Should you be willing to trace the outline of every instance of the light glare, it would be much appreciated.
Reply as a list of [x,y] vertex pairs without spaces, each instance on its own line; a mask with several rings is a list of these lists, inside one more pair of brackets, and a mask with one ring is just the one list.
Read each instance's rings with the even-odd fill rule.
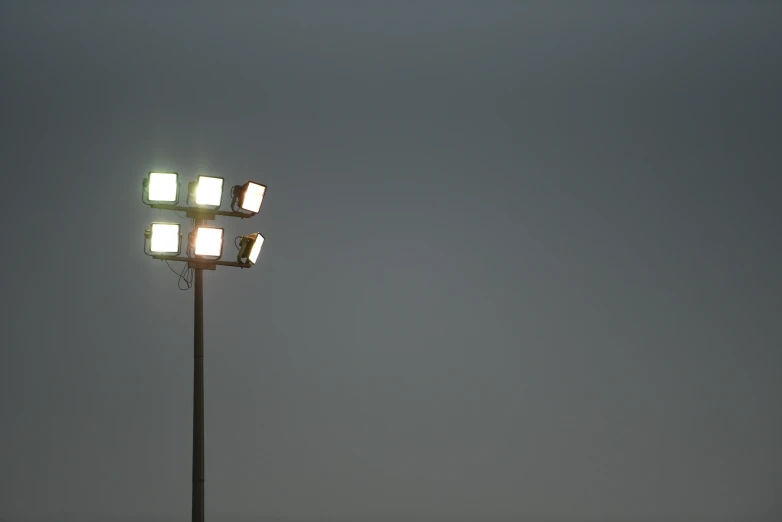
[[241,208],[253,213],[258,213],[265,195],[266,187],[252,182],[249,182],[243,196],[241,204]]
[[223,228],[198,227],[196,231],[195,250],[195,255],[200,256],[220,257],[221,255],[223,240]]
[[195,201],[197,205],[204,205],[218,207],[220,206],[222,196],[223,178],[204,176],[199,176],[196,191]]
[[150,251],[156,253],[178,253],[180,248],[180,225],[174,224],[153,223],[151,228]]
[[255,241],[251,249],[250,253],[248,257],[249,261],[253,264],[255,264],[259,255],[262,246],[264,241],[264,237],[260,234],[257,233]]
[[149,174],[148,193],[148,197],[149,201],[166,202],[176,202],[177,198],[178,180],[178,175],[175,173],[162,173],[152,172]]

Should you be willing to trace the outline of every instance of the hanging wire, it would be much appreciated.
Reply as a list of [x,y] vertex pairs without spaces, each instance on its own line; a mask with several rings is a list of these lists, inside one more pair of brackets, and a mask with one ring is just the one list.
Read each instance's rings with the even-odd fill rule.
[[191,268],[186,264],[183,270],[182,274],[178,283],[184,282],[185,286],[183,289],[180,285],[180,288],[182,291],[189,289],[193,286],[194,274],[194,269]]
[[168,260],[164,260],[169,269],[170,269],[174,274],[179,275],[180,273],[173,269],[169,263],[169,261]]
[[[185,261],[181,271],[176,271],[171,265],[168,260],[164,260],[169,269],[178,276],[177,284],[179,289],[183,291],[189,290],[194,285],[194,269],[189,267],[189,263]],[[186,251],[187,257],[193,257],[193,248],[189,240],[189,235],[188,237]],[[190,221],[192,226],[195,228],[195,218],[191,218]]]
[[177,283],[180,290],[185,291],[191,288],[193,284],[193,269],[189,268],[188,264],[185,262],[182,269],[179,273],[171,267],[168,260],[165,261],[168,267],[174,274],[178,275],[178,281]]

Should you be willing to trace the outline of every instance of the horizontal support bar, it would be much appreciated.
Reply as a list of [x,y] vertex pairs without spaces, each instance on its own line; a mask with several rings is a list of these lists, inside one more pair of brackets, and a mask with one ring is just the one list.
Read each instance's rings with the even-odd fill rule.
[[213,209],[193,207],[185,207],[173,205],[161,204],[148,204],[152,208],[164,210],[187,212],[187,217],[191,218],[207,220],[214,220],[216,215],[223,216],[243,218],[252,218],[255,214],[241,213],[243,212],[223,211]]
[[211,270],[215,270],[217,266],[226,266],[242,268],[251,268],[252,264],[218,260],[214,260],[176,256],[154,255],[152,257],[155,259],[167,261],[172,261],[187,262],[190,268],[199,268]]

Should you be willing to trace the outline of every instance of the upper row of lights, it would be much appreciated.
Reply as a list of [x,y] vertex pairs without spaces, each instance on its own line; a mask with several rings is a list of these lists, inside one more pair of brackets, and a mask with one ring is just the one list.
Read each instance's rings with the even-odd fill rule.
[[[219,177],[200,175],[197,182],[190,182],[188,186],[187,203],[193,202],[195,206],[205,208],[218,209],[222,202],[224,179]],[[170,203],[176,205],[179,201],[180,184],[177,173],[150,172],[144,183],[149,203]],[[266,186],[248,180],[244,185],[234,186],[232,190],[232,209],[237,203],[241,209],[254,214],[259,212],[266,190]]]

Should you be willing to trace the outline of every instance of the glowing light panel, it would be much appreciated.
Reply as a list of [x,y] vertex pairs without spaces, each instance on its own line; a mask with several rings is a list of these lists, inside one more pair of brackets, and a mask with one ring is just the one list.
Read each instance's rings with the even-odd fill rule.
[[206,227],[197,227],[196,231],[195,248],[195,256],[220,257],[222,252],[224,229],[220,228]]
[[250,263],[255,264],[259,255],[264,241],[264,237],[259,233],[258,233],[249,254],[248,259]]
[[178,174],[174,173],[167,173],[149,172],[148,191],[148,200],[156,202],[176,202],[178,193]]
[[153,223],[151,226],[150,251],[154,253],[179,253],[180,249],[180,224]]
[[206,176],[199,176],[196,189],[195,202],[198,205],[203,205],[215,207],[219,207],[221,203],[223,184],[223,178]]
[[240,207],[245,210],[254,213],[258,213],[260,209],[266,190],[265,186],[252,182],[248,182],[241,200]]

